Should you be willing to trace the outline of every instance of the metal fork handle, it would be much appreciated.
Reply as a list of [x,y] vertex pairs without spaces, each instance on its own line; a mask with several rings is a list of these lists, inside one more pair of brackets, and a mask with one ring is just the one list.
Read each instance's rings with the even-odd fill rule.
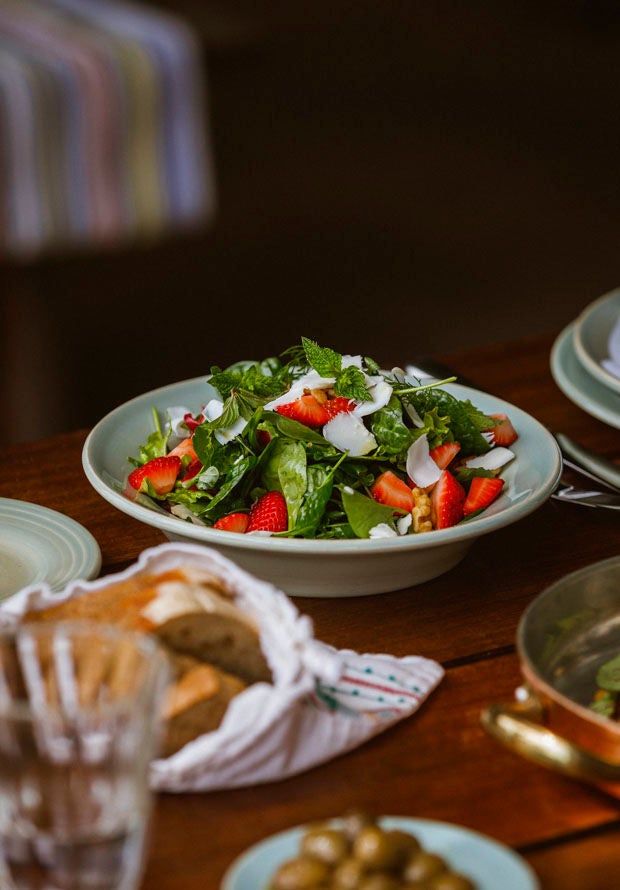
[[604,483],[615,490],[620,492],[620,466],[605,458],[583,447],[562,433],[555,433],[555,437],[562,451],[566,464],[572,466],[579,471],[585,470],[587,475],[591,478]]

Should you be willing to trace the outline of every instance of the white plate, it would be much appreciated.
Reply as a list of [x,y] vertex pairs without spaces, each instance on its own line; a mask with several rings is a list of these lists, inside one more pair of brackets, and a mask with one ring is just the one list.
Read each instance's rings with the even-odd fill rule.
[[[540,885],[531,867],[511,849],[482,834],[457,825],[432,820],[386,816],[379,821],[383,827],[400,829],[415,835],[424,848],[445,858],[452,869],[465,875],[476,884],[478,890],[539,890]],[[296,855],[304,827],[300,826],[272,836],[252,847],[239,857],[229,869],[224,877],[220,890],[267,890],[269,881],[280,864]]]
[[215,392],[202,377],[176,383],[137,397],[113,410],[95,425],[85,442],[82,459],[86,476],[97,492],[112,505],[133,518],[159,529],[171,540],[199,542],[218,550],[252,574],[271,582],[289,595],[332,597],[367,595],[406,588],[436,577],[453,568],[463,559],[472,543],[485,535],[525,518],[545,502],[557,483],[561,469],[559,448],[550,433],[535,419],[520,409],[494,396],[457,384],[443,387],[459,399],[468,399],[486,413],[507,413],[520,436],[512,448],[517,456],[502,475],[507,483],[505,491],[481,516],[453,527],[421,534],[387,539],[328,540],[279,538],[237,534],[184,522],[167,513],[126,498],[122,493],[130,467],[128,460],[147,439],[153,428],[152,410],[154,406],[163,417],[170,406],[183,406],[196,410]]
[[[620,394],[620,377],[610,372],[603,363],[611,357],[615,359],[615,363],[620,363],[618,352],[620,348],[620,288],[594,301],[576,319],[573,330],[573,344],[576,356],[586,371],[596,378],[598,382]],[[610,339],[614,331],[613,345]]]
[[0,600],[31,584],[47,583],[53,591],[59,591],[71,581],[78,578],[91,579],[98,574],[101,564],[101,554],[98,544],[91,534],[79,524],[63,514],[32,503],[0,497]]
[[550,362],[552,374],[558,386],[566,396],[585,412],[611,426],[620,429],[620,395],[602,384],[589,374],[577,359],[573,342],[573,323],[559,335],[552,348]]

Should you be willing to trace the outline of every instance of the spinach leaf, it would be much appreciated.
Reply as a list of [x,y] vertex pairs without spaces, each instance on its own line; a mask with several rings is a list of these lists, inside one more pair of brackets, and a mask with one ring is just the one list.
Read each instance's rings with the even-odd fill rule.
[[383,452],[387,454],[395,455],[405,451],[409,448],[413,438],[411,429],[406,426],[403,419],[402,406],[400,400],[393,394],[387,405],[380,409],[372,415],[371,430]]
[[268,490],[277,490],[282,492],[286,501],[288,512],[289,530],[295,526],[302,500],[306,491],[307,479],[306,452],[302,442],[277,438],[270,450],[269,456],[262,469],[262,482]]
[[333,470],[321,465],[309,466],[307,472],[307,487],[292,534],[301,537],[315,537],[333,490]]
[[368,538],[371,529],[382,522],[394,527],[393,518],[395,511],[393,507],[381,504],[360,492],[355,491],[346,487],[342,487],[342,502],[350,525],[357,537],[362,538]]
[[265,411],[263,416],[271,422],[275,430],[282,436],[301,441],[308,442],[327,447],[331,447],[325,438],[318,432],[297,421],[274,412]]

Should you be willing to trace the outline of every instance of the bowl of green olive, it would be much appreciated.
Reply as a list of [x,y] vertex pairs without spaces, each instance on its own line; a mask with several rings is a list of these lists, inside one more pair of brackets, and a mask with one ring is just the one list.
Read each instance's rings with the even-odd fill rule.
[[503,890],[538,890],[539,884],[529,865],[509,848],[486,836],[461,826],[430,820],[393,816],[377,818],[362,811],[349,811],[343,817],[303,825],[275,835],[250,848],[228,869],[220,890],[497,890],[499,880]]

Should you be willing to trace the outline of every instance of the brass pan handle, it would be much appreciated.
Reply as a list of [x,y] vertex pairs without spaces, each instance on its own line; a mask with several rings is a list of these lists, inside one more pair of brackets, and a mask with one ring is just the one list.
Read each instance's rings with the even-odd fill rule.
[[511,750],[538,764],[578,779],[593,783],[620,782],[620,765],[611,763],[602,759],[560,736],[537,721],[542,717],[542,708],[535,698],[530,697],[525,702],[517,701],[506,704],[493,704],[484,709],[481,716],[482,725],[487,732]]

